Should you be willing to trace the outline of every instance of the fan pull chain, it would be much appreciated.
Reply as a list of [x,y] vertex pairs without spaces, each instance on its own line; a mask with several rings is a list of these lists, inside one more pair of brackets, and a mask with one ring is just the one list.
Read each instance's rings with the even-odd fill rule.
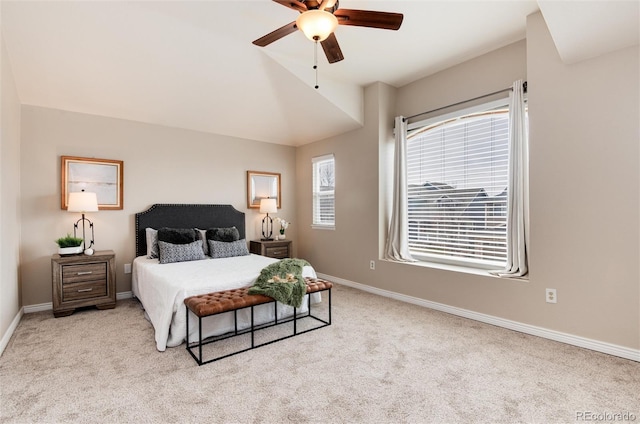
[[315,89],[319,89],[318,80],[318,68],[317,61],[318,41],[318,37],[314,37],[315,42],[314,45],[314,64],[313,68],[315,71]]

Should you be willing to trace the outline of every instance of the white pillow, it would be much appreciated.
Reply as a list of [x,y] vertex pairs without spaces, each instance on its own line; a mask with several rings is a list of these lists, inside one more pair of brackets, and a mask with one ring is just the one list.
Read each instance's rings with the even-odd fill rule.
[[199,231],[201,235],[202,245],[205,255],[208,255],[209,253],[209,248],[206,237],[206,230],[204,230],[196,228],[196,231]]
[[151,259],[159,257],[158,238],[158,231],[152,228],[146,228],[146,239],[147,253],[147,257]]

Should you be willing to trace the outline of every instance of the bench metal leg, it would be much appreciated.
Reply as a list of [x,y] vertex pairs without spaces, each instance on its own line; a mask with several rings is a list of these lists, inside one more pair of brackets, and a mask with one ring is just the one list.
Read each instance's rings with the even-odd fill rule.
[[251,306],[251,348],[254,348],[254,308],[255,307]]
[[199,356],[196,356],[193,351],[193,346],[190,345],[189,338],[189,308],[186,308],[186,349],[189,353],[199,365],[203,365],[202,356],[202,348],[203,344],[202,339],[202,332],[201,330],[202,326],[201,321],[202,323],[202,317],[198,317],[200,332],[199,331],[198,344],[197,344],[199,351]]
[[237,316],[237,309],[233,311],[234,313],[234,334],[237,335],[238,333],[238,328],[237,321],[238,323]]
[[329,289],[328,292],[328,316],[329,320],[328,321],[328,325],[330,325],[332,321],[331,313],[332,309],[331,304],[331,289]]

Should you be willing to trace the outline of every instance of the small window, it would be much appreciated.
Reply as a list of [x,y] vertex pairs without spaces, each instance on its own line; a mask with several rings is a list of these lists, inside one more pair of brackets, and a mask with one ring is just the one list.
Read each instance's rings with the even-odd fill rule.
[[318,228],[331,229],[335,228],[335,160],[333,154],[312,158],[313,170],[313,227]]

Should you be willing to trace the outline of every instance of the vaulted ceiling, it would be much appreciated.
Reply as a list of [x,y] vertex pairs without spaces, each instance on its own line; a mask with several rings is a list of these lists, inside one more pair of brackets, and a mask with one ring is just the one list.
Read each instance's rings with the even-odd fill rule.
[[275,143],[300,145],[362,127],[363,87],[377,81],[398,87],[526,37],[526,16],[541,9],[562,59],[571,63],[638,43],[638,1],[554,1],[550,0],[500,1],[384,1],[341,0],[339,7],[404,13],[404,21],[399,32],[342,25],[335,32],[346,60],[329,65],[319,48],[319,90],[314,89],[314,45],[298,31],[262,49],[250,42],[297,18],[295,11],[269,0],[239,1],[1,1],[2,32],[21,103],[176,127]]

